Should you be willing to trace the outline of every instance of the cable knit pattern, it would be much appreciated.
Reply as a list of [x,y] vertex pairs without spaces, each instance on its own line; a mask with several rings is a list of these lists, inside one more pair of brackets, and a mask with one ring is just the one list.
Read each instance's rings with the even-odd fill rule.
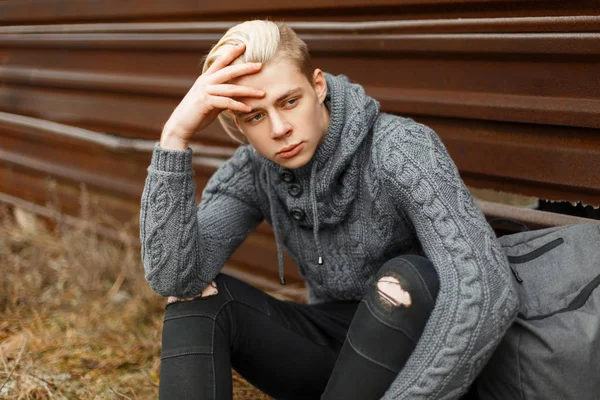
[[213,280],[229,257],[249,233],[264,219],[256,200],[253,170],[249,167],[251,148],[242,147],[212,176],[204,190],[200,206],[196,205],[195,186],[191,164],[192,150],[178,151],[162,149],[156,144],[143,193],[140,220],[140,235],[142,247],[142,257],[147,279],[154,291],[164,296],[173,295],[180,297],[189,297],[197,294]]
[[[188,296],[197,294],[218,272],[243,239],[265,218],[270,222],[276,221],[281,243],[295,261],[307,285],[310,303],[338,300],[361,300],[380,266],[393,256],[409,253],[424,254],[432,261],[440,277],[441,286],[435,308],[415,351],[383,399],[454,399],[463,394],[488,359],[517,313],[518,300],[506,259],[481,212],[476,206],[439,137],[430,129],[412,120],[380,113],[378,102],[366,95],[360,86],[349,82],[346,77],[326,75],[328,90],[326,102],[331,114],[329,129],[324,141],[308,164],[296,170],[288,170],[260,156],[249,146],[242,146],[213,176],[204,191],[200,205],[196,207],[195,190],[191,165],[191,151],[168,151],[156,146],[143,195],[140,226],[144,266],[150,286],[162,295]],[[320,243],[325,263],[318,266],[316,238]],[[313,234],[315,220],[318,224],[317,237]]]
[[439,137],[430,129],[413,121],[383,115],[379,122],[384,129],[375,129],[376,132],[387,131],[387,135],[376,135],[375,147],[380,149],[380,177],[389,197],[395,199],[397,207],[407,213],[415,228],[426,255],[433,262],[440,277],[441,288],[433,314],[413,355],[384,398],[395,399],[422,399],[455,398],[466,391],[489,357],[515,316],[517,308],[517,297],[506,259],[502,254],[493,232],[474,203]]

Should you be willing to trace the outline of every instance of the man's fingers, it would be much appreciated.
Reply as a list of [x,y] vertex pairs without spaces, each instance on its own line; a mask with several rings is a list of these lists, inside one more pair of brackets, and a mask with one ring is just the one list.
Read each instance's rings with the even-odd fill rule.
[[178,298],[174,296],[169,296],[167,300],[168,304],[176,302],[187,301],[189,301],[199,297],[206,297],[218,294],[218,289],[215,281],[211,281],[210,284],[203,289],[202,293],[199,294],[191,297],[183,298]]
[[240,55],[244,52],[245,48],[245,44],[241,43],[236,46],[228,45],[224,47],[228,47],[211,65],[205,73],[207,74],[211,74],[227,66]]
[[211,85],[207,87],[206,92],[211,95],[219,96],[234,97],[251,97],[260,98],[264,96],[264,91],[250,87],[230,84],[221,84],[219,85]]
[[203,297],[203,293],[201,293],[199,294],[191,297],[185,298],[180,298],[172,296],[169,296],[167,300],[167,304],[184,301],[189,301],[199,297]]
[[202,295],[202,297],[206,297],[218,294],[218,291],[216,283],[213,281],[203,290]]
[[241,102],[232,99],[228,97],[215,96],[211,96],[211,103],[214,107],[219,109],[226,110],[237,111],[246,113],[251,111],[251,107]]
[[245,64],[230,65],[224,68],[217,71],[210,76],[210,82],[215,84],[219,84],[230,81],[238,77],[259,72],[262,67],[262,63],[243,63]]

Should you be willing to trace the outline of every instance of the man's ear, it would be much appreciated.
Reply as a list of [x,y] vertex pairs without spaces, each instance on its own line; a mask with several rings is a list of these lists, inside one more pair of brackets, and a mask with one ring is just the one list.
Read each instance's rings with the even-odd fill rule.
[[323,73],[320,69],[316,69],[313,73],[313,83],[320,103],[324,102],[327,92],[327,85],[325,77]]

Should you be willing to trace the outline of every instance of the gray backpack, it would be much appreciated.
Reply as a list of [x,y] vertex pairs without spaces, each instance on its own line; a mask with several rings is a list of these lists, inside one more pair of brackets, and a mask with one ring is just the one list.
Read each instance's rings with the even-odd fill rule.
[[499,240],[508,258],[514,276],[518,283],[521,306],[519,315],[477,380],[477,394],[480,400],[555,400],[600,400],[600,287],[600,225],[591,223],[558,227],[503,236]]

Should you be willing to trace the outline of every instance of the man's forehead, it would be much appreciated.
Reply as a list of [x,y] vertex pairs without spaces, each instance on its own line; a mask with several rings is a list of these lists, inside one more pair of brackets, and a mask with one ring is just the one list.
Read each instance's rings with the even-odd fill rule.
[[275,60],[263,64],[262,69],[256,73],[240,76],[228,82],[237,85],[248,86],[269,92],[271,88],[277,86],[296,86],[301,85],[306,79],[298,67],[286,60]]

